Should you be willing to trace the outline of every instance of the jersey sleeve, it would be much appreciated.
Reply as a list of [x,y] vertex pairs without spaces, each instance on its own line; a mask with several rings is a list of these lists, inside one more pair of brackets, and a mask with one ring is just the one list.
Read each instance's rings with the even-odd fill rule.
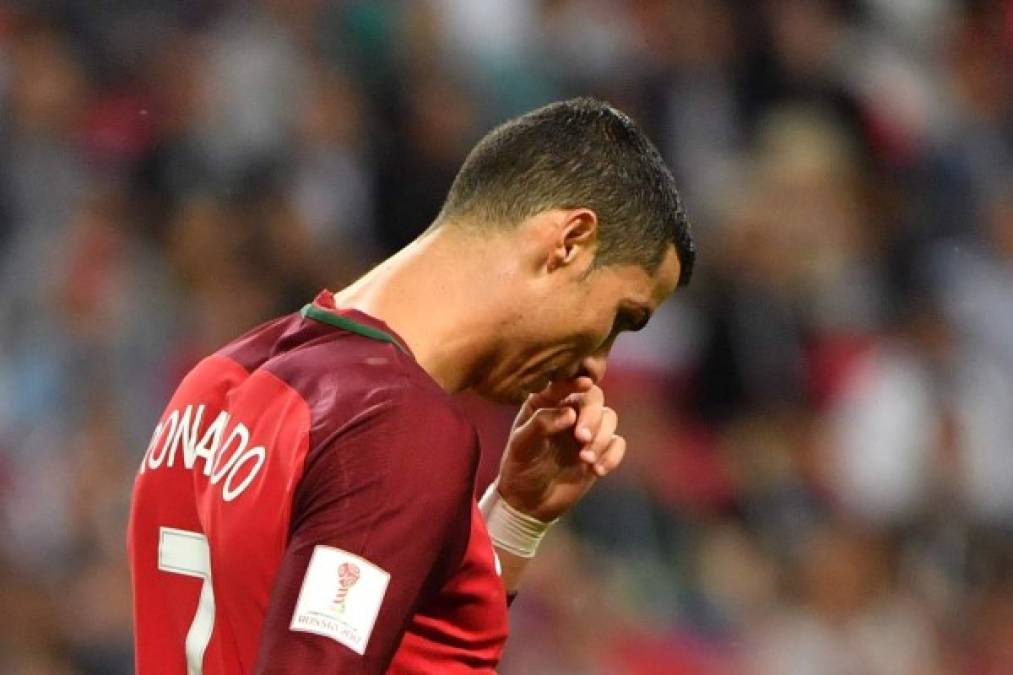
[[295,494],[290,539],[280,567],[264,624],[256,673],[266,674],[318,672],[369,674],[385,672],[417,607],[427,596],[438,591],[461,563],[469,536],[474,473],[477,461],[476,439],[472,431],[444,401],[406,386],[369,407],[346,427],[336,430],[311,450],[301,482]]

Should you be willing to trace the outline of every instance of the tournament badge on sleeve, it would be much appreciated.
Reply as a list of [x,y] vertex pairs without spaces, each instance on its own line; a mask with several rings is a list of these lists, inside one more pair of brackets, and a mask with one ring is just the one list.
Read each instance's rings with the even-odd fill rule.
[[391,576],[379,567],[360,557],[340,549],[319,545],[314,550],[304,578],[290,626],[290,630],[313,633],[330,638],[360,654],[364,653]]

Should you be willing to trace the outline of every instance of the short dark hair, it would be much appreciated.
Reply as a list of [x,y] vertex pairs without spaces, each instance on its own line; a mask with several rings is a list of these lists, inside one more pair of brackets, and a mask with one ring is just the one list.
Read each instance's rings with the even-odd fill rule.
[[470,152],[453,183],[435,224],[468,219],[484,223],[512,225],[550,208],[589,208],[595,212],[599,222],[598,243],[595,264],[601,266],[618,263],[639,264],[652,274],[658,268],[669,245],[674,245],[681,265],[679,286],[689,283],[696,252],[690,226],[672,176],[654,145],[627,115],[601,100],[584,97],[553,103],[508,121],[487,134]]

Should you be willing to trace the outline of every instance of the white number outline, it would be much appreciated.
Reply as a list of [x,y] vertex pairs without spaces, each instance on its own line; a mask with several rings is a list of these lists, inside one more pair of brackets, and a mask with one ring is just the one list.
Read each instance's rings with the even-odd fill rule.
[[215,603],[211,576],[210,551],[207,537],[201,533],[160,526],[158,552],[158,570],[202,579],[203,582],[195,615],[185,639],[185,652],[188,675],[202,675],[204,655],[213,631],[215,615]]

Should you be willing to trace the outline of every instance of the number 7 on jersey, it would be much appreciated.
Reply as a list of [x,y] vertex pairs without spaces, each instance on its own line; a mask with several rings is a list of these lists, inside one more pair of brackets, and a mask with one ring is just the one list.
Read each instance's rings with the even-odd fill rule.
[[185,639],[185,651],[188,675],[201,675],[203,670],[203,657],[212,634],[215,616],[215,604],[211,577],[210,550],[207,537],[201,533],[160,526],[158,553],[158,568],[163,571],[202,579],[203,581],[195,615]]

